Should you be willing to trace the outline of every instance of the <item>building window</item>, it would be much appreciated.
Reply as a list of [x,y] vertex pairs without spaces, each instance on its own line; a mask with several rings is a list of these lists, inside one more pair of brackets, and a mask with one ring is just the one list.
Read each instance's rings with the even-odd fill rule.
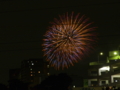
[[32,71],[29,73],[34,73]]
[[49,65],[47,65],[47,68],[49,68]]
[[73,85],[73,88],[75,88],[75,85]]
[[31,64],[34,65],[34,63]]
[[98,72],[99,71],[91,71],[91,76],[97,76]]
[[40,73],[40,71],[37,72]]
[[98,85],[97,84],[97,81],[91,81],[91,85],[94,86]]
[[29,69],[32,70],[32,68]]
[[50,73],[47,73],[47,75],[50,75]]
[[29,64],[29,61],[28,62]]
[[115,80],[115,82],[118,82],[118,80]]
[[33,76],[33,74],[29,75],[32,76]]

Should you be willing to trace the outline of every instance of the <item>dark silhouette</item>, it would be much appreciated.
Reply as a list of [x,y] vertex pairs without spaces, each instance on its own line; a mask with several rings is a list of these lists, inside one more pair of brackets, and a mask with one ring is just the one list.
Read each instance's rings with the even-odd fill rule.
[[43,81],[42,81],[40,85],[36,85],[33,90],[69,90],[69,86],[72,84],[72,80],[71,77],[70,77],[66,74],[64,73],[62,73],[58,75],[52,75],[47,78]]
[[0,90],[8,90],[7,86],[1,83],[0,84]]
[[9,90],[28,90],[28,84],[27,83],[23,83],[23,82],[17,79],[11,79],[13,80],[9,80]]

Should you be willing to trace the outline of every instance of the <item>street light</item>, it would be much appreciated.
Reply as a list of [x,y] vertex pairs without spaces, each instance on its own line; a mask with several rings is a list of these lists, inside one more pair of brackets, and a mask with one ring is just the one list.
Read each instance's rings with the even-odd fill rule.
[[100,52],[98,56],[98,63],[99,61],[99,56],[102,56],[103,54],[103,52]]
[[103,52],[100,52],[100,55],[103,55]]

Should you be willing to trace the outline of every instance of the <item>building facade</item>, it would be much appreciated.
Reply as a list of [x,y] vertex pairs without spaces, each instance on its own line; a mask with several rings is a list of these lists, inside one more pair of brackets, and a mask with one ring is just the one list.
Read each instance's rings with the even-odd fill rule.
[[21,63],[21,80],[25,83],[31,83],[33,86],[41,83],[42,79],[43,81],[48,75],[49,77],[50,72],[49,74],[49,64],[42,59],[31,59],[27,60],[23,60]]
[[117,50],[115,51],[111,51],[110,50],[109,55],[106,59],[106,62],[93,62],[89,63],[88,76],[87,82],[88,86],[109,86],[107,85],[112,86],[120,86],[120,58],[119,51]]

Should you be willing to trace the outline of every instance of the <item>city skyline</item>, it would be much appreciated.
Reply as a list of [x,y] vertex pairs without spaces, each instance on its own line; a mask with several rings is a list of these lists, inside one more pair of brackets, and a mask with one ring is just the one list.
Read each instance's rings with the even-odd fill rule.
[[[1,50],[0,57],[1,61],[0,62],[0,72],[2,72],[0,75],[0,79],[2,83],[7,83],[9,71],[9,69],[15,68],[19,68],[20,66],[20,62],[27,59],[34,58],[43,58],[42,46],[41,46],[43,42],[43,36],[47,30],[48,27],[50,22],[60,14],[61,14],[74,11],[76,13],[80,13],[83,15],[85,15],[90,18],[91,21],[94,21],[95,25],[93,25],[98,27],[97,31],[99,39],[98,44],[98,45],[95,50],[95,51],[99,52],[100,51],[106,52],[110,49],[117,49],[119,45],[120,41],[119,42],[120,34],[120,30],[119,32],[120,24],[120,3],[115,1],[113,2],[112,0],[106,1],[102,0],[98,2],[98,1],[93,0],[87,1],[68,1],[70,2],[64,1],[65,2],[59,1],[47,1],[49,2],[41,1],[12,1],[6,1],[8,0],[0,2],[0,14],[1,18],[0,23],[1,23],[0,28],[0,47],[1,45],[0,52]],[[70,71],[76,69],[77,71],[73,71],[74,73],[79,74],[77,69],[78,67],[79,69],[79,64],[83,63],[94,60],[89,58],[91,57],[90,56],[84,60],[80,61],[79,63],[74,66],[67,69],[66,70]]]

